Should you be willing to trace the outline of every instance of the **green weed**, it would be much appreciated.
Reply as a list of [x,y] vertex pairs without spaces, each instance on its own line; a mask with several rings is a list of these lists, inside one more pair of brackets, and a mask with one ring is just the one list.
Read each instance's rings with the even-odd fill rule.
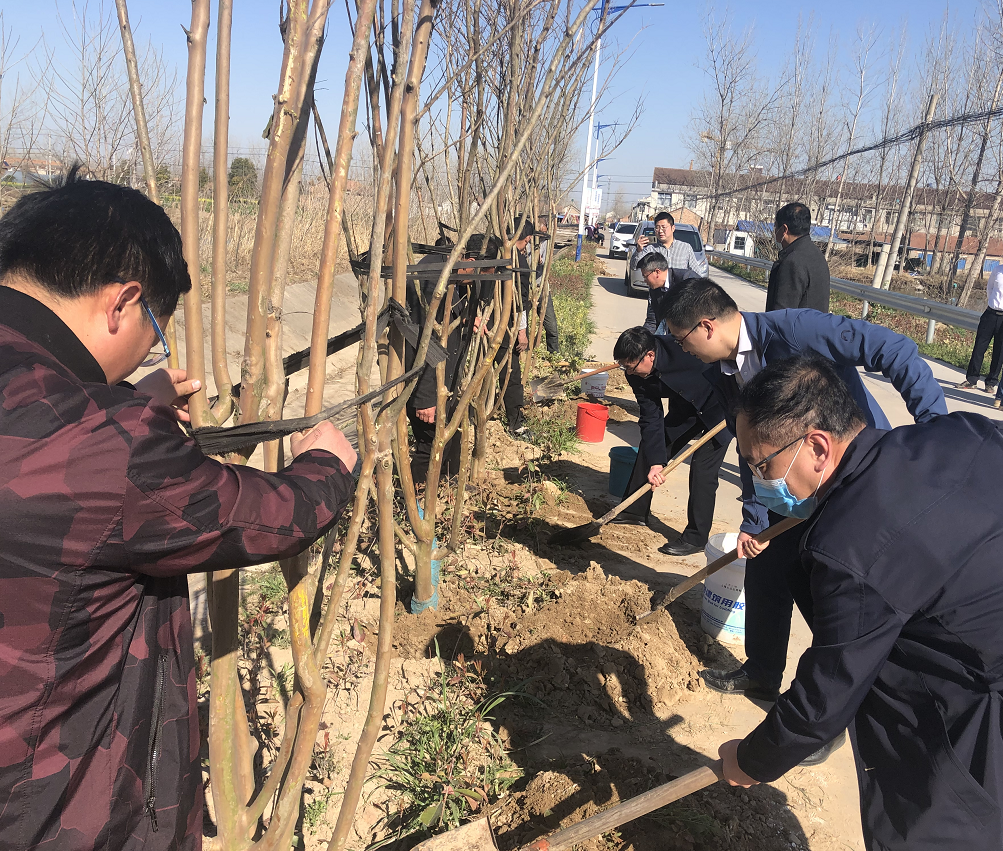
[[303,815],[303,822],[310,834],[315,834],[320,825],[327,810],[330,800],[333,795],[333,790],[327,790],[324,794],[313,798],[304,808]]
[[526,426],[530,442],[541,450],[545,459],[555,459],[564,453],[575,451],[579,442],[574,425],[561,408],[555,405],[553,409],[537,408],[535,414],[526,418]]
[[489,723],[494,709],[512,693],[488,694],[479,660],[468,664],[461,654],[453,664],[446,664],[439,657],[440,673],[429,685],[426,699],[415,706],[403,704],[401,726],[397,740],[390,746],[375,776],[380,786],[398,797],[396,812],[385,820],[391,834],[370,848],[376,849],[414,833],[434,834],[456,827],[471,815],[498,798],[521,776],[521,772],[509,759],[501,739]]

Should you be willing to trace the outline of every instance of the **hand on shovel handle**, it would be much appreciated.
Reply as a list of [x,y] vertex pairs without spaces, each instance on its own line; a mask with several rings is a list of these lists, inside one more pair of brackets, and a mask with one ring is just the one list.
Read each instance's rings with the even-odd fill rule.
[[566,851],[587,840],[603,834],[712,784],[723,777],[721,761],[709,766],[692,771],[675,780],[626,801],[574,825],[521,848],[520,851]]
[[[708,576],[737,560],[738,556],[737,548],[724,555],[676,586],[670,591],[665,600],[665,606],[701,582]],[[803,522],[800,518],[788,517],[757,534],[754,539],[760,543],[764,543]]]

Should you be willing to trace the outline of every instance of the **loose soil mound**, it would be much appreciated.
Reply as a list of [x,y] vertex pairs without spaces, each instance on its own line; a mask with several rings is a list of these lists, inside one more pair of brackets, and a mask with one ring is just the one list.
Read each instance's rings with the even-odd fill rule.
[[[718,785],[690,796],[616,830],[576,846],[584,851],[723,851],[806,851],[809,847],[796,817],[786,808],[781,794],[767,785],[744,791]],[[509,796],[494,808],[491,817],[501,851],[508,851],[560,827],[566,827],[674,778],[614,748],[558,771],[543,771],[532,778],[523,791]]]

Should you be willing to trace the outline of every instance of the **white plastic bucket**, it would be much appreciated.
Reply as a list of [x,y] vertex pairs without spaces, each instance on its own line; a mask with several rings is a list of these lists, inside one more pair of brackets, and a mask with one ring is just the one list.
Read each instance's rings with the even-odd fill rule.
[[[597,398],[604,398],[608,379],[608,373],[601,373],[581,379],[581,390],[582,394]],[[583,373],[590,371],[583,369]]]
[[[744,591],[745,559],[738,559],[706,578],[701,617],[701,627],[708,634],[725,643],[744,644],[745,630],[745,602]],[[736,548],[738,533],[722,533],[711,536],[705,548],[707,565]]]

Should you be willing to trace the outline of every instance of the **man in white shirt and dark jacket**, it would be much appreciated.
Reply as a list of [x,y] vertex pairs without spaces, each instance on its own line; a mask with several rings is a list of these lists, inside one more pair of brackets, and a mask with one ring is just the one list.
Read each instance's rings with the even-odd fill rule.
[[999,582],[1003,553],[1003,516],[994,495],[1003,476],[1003,435],[999,424],[973,413],[956,413],[888,431],[866,426],[865,417],[832,361],[813,353],[771,363],[742,388],[736,405],[739,452],[757,475],[756,490],[776,512],[807,518],[799,529],[799,563],[809,585],[813,612],[813,643],[800,659],[795,680],[753,732],[719,747],[726,781],[742,786],[774,781],[848,726],[856,760],[865,846],[874,851],[953,849],[996,851],[1003,846],[1003,712],[1003,583]]
[[[613,356],[623,368],[639,405],[640,444],[637,459],[624,498],[649,482],[656,488],[665,482],[661,469],[692,440],[699,437],[725,419],[725,413],[704,373],[706,366],[667,337],[653,335],[646,327],[634,327],[623,332],[614,347]],[[690,462],[687,525],[679,538],[660,547],[658,552],[673,556],[684,556],[702,551],[708,540],[713,520],[720,467],[733,435],[724,429],[692,455]],[[650,492],[619,515],[618,521],[646,525],[652,497]],[[668,399],[668,413],[663,415],[663,399]]]

